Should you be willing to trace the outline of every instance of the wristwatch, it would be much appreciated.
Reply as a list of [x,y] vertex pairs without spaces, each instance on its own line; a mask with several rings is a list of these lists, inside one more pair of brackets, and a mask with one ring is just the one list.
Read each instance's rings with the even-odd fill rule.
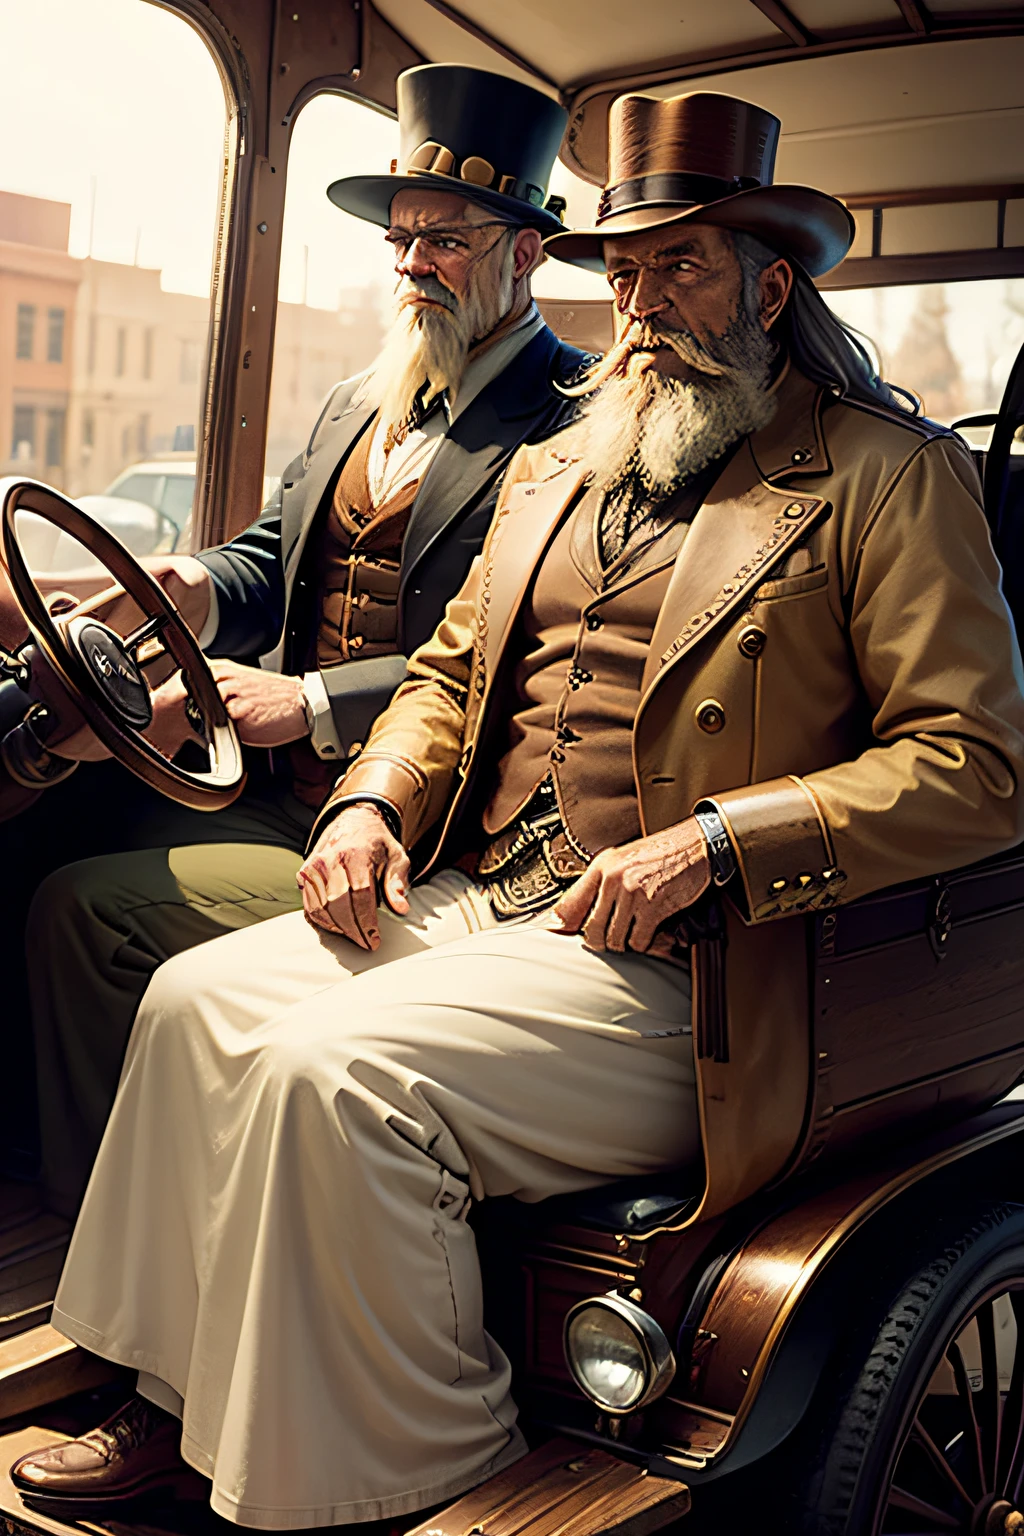
[[707,842],[709,861],[714,885],[719,887],[726,885],[736,872],[737,866],[736,858],[729,835],[718,811],[712,803],[706,801],[700,803],[694,812],[694,816]]

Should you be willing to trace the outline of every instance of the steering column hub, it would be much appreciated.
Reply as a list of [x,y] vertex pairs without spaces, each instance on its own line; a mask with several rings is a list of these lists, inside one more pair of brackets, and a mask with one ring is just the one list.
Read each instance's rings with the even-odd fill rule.
[[152,722],[152,704],[149,689],[138,666],[119,635],[106,625],[93,618],[85,617],[70,621],[66,627],[67,640],[72,651],[78,656],[101,691],[105,701],[122,721],[136,730],[143,730]]

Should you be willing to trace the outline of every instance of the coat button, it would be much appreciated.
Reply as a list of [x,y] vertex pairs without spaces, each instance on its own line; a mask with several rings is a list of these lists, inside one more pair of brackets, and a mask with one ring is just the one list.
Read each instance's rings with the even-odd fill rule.
[[791,462],[798,464],[803,464],[809,462],[813,456],[811,449],[801,447],[794,450],[791,455]]
[[586,617],[586,628],[590,631],[596,631],[602,627],[602,620],[599,614],[591,612]]
[[695,712],[696,723],[700,729],[709,734],[715,734],[721,731],[726,723],[724,708],[717,700],[705,700],[697,708]]
[[737,637],[737,644],[741,654],[748,658],[753,659],[757,658],[764,650],[767,638],[764,630],[755,624],[745,625]]

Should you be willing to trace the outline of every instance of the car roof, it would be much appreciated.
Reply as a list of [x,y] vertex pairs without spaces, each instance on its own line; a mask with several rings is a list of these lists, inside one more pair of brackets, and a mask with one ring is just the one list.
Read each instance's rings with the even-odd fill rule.
[[[741,96],[773,110],[784,122],[775,179],[818,186],[848,201],[862,226],[860,255],[878,254],[876,206],[903,210],[886,223],[906,230],[887,242],[891,249],[1000,250],[1000,257],[950,276],[1008,275],[1024,269],[1024,11],[1018,0],[714,0],[681,0],[632,8],[615,0],[562,0],[558,6],[539,6],[532,0],[460,0],[457,10],[437,0],[376,0],[378,10],[428,59],[464,62],[517,76],[564,100],[571,116],[560,156],[577,175],[601,185],[607,166],[607,111],[614,96],[633,89],[662,95],[703,88]],[[926,228],[929,219],[943,234],[938,244]],[[875,270],[873,280],[900,280]]]
[[128,466],[117,475],[115,484],[130,475],[139,474],[190,476],[194,477],[196,473],[196,460],[189,461],[173,460],[162,460],[142,461]]

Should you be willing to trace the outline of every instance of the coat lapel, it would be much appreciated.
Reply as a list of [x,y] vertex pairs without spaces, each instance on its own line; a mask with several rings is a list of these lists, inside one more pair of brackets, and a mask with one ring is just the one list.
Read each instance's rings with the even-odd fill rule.
[[550,540],[586,478],[586,469],[576,461],[554,468],[550,478],[537,482],[518,482],[509,488],[486,547],[479,641],[488,681],[494,676],[525,595]]
[[449,525],[500,470],[521,443],[529,439],[532,422],[540,420],[551,408],[550,369],[559,341],[547,327],[539,332],[453,422],[428,468],[411,512],[403,548],[403,586],[409,581],[418,562]]
[[831,510],[825,499],[768,484],[760,479],[749,441],[734,456],[696,514],[679,557],[654,632],[642,683],[643,698],[664,673],[748,599],[754,589],[804,535]]

